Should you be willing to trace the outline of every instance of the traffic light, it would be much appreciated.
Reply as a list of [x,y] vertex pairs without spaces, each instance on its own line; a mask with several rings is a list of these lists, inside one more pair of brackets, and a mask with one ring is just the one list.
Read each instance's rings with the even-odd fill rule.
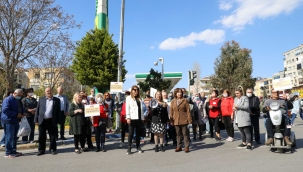
[[195,78],[197,78],[196,72],[197,73],[196,71],[190,71],[190,85],[194,85],[195,81]]

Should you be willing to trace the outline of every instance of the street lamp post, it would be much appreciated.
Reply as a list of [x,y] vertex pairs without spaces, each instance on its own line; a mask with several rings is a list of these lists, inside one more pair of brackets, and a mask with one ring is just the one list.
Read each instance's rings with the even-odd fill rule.
[[161,78],[163,82],[164,80],[164,59],[165,58],[161,57],[158,59],[160,60],[158,61],[153,64],[156,66],[159,64],[157,63],[160,61],[162,64],[162,74]]

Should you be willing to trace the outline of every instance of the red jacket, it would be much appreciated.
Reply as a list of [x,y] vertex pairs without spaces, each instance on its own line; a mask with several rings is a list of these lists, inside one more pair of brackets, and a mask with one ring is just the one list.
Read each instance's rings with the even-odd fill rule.
[[98,127],[99,125],[99,120],[100,118],[104,118],[106,119],[109,117],[105,114],[108,112],[107,108],[108,110],[108,106],[107,104],[104,104],[100,105],[100,116],[94,116],[93,119],[93,123],[94,127]]
[[126,103],[125,101],[122,105],[122,107],[120,115],[120,121],[123,123],[127,123],[126,116]]
[[210,99],[209,102],[209,106],[212,106],[213,108],[209,110],[209,117],[212,118],[217,118],[219,116],[220,112],[220,106],[221,100],[218,98],[214,98],[216,99]]
[[221,112],[222,116],[231,116],[232,112],[233,114],[233,108],[232,110],[234,102],[234,101],[232,97],[228,97],[226,98],[222,98],[221,103]]

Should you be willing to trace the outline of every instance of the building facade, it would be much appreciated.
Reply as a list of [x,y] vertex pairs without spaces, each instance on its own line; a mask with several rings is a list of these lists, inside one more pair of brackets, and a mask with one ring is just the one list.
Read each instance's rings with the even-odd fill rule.
[[264,92],[262,91],[266,90],[266,94],[265,95],[269,96],[271,95],[271,91],[273,88],[272,82],[272,78],[264,78],[257,80],[254,88],[254,93],[255,95],[260,97],[261,96],[263,97],[264,96]]
[[38,68],[32,68],[28,70],[29,86],[35,90],[42,88],[49,87],[55,88],[61,86],[64,88],[69,88],[70,86],[79,87],[79,90],[81,86],[79,83],[75,78],[75,77],[74,73],[70,70],[66,68],[55,68],[53,69],[49,68],[41,69],[43,68],[36,69]]
[[284,53],[283,56],[285,57],[284,60],[285,76],[287,76],[291,78],[291,80],[293,87],[297,87],[303,85],[302,67],[303,63],[303,44],[302,44],[297,47]]
[[209,77],[205,77],[201,79],[200,80],[201,84],[200,85],[201,87],[200,92],[204,92],[205,94],[205,96],[209,96],[210,95],[212,90],[213,90],[213,86],[211,84],[211,78]]

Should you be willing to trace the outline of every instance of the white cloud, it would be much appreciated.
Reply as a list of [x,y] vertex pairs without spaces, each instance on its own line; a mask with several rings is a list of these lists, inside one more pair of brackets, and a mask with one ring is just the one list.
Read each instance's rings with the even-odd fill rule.
[[151,46],[150,49],[154,49],[155,47],[156,46]]
[[178,38],[169,38],[160,43],[159,48],[163,50],[173,50],[180,49],[192,46],[195,46],[197,41],[202,41],[206,44],[215,44],[223,42],[225,38],[225,31],[223,30],[212,30],[208,29],[198,33],[193,32],[187,36],[182,37]]
[[135,78],[135,74],[126,74],[125,77],[127,79],[134,79]]
[[[234,30],[241,30],[248,24],[253,24],[254,20],[257,19],[265,19],[269,17],[273,17],[278,15],[282,13],[289,13],[302,4],[303,0],[233,0],[229,1],[232,2],[236,3],[238,7],[231,14],[226,16],[222,16],[220,20],[219,20],[214,23],[221,23],[224,27],[228,28],[232,28]],[[221,5],[220,8],[221,10]]]
[[230,1],[226,0],[221,0],[219,4],[219,9],[223,10],[227,10],[226,11],[232,8],[233,6],[233,1],[228,0]]

